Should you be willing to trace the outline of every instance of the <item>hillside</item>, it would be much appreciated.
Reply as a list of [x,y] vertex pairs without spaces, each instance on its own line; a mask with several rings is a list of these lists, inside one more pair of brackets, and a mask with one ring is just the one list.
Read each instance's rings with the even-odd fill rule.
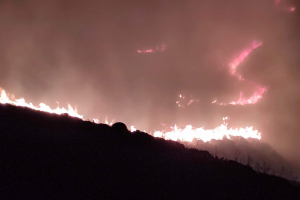
[[124,199],[300,199],[299,187],[294,186],[288,181],[278,177],[257,173],[250,168],[233,161],[222,160],[215,158],[206,151],[200,151],[193,149],[188,149],[176,142],[155,138],[145,133],[139,131],[132,133],[127,130],[125,124],[117,123],[111,127],[104,124],[97,124],[73,118],[66,115],[58,115],[39,112],[24,108],[7,105],[0,105],[0,191],[1,199],[109,199],[113,198]]

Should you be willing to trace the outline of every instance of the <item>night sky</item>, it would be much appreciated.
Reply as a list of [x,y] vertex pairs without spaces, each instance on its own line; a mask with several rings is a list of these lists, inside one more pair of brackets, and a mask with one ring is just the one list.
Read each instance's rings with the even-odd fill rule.
[[[262,133],[262,141],[267,143],[286,158],[300,165],[299,151],[300,133],[300,100],[299,68],[300,62],[300,2],[284,0],[190,0],[174,1],[152,0],[103,1],[89,0],[83,1],[53,0],[49,1],[33,0],[24,1],[0,1],[0,87],[17,97],[24,97],[27,101],[37,104],[43,102],[53,107],[57,106],[56,100],[62,106],[69,104],[77,106],[79,113],[90,118],[111,119],[151,131],[161,128],[162,124],[172,124],[215,127],[222,123],[222,117],[230,116],[229,125],[241,127],[252,126]],[[230,102],[238,99],[241,90],[246,97],[250,97],[255,91],[254,84],[269,89],[255,105],[222,106],[210,103],[216,99],[220,102]],[[250,46],[253,41],[259,41],[263,44],[252,51],[246,59],[239,66],[237,71],[247,81],[241,81],[231,74],[228,66],[242,51]],[[175,101],[180,101],[186,107],[178,107]],[[150,53],[138,52],[150,49],[156,50]],[[187,106],[189,99],[198,100]],[[179,98],[180,93],[188,99],[184,100]]]

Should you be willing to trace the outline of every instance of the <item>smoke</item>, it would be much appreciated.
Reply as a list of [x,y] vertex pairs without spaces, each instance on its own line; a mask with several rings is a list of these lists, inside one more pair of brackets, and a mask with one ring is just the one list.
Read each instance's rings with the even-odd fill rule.
[[[0,62],[1,66],[0,85],[4,89],[35,104],[43,102],[53,107],[57,105],[56,101],[65,107],[69,104],[77,107],[80,113],[89,118],[114,119],[136,127],[142,130],[153,131],[161,128],[162,124],[183,126],[190,124],[196,127],[217,127],[224,116],[230,116],[230,126],[253,126],[262,133],[262,141],[268,144],[288,160],[300,164],[298,155],[299,147],[297,143],[300,139],[298,121],[300,114],[298,99],[299,95],[298,79],[299,73],[299,15],[297,2],[285,0],[277,1],[272,0],[190,1],[167,2],[162,0],[148,1],[60,1],[56,0],[48,1],[29,0],[27,1],[1,1],[0,6]],[[255,105],[233,106],[220,106],[211,104],[216,98],[220,102],[230,102],[238,99],[242,90],[244,98],[253,95],[253,88],[230,74],[229,65],[247,45],[251,44],[254,40],[261,41],[263,45],[252,52],[237,69],[237,73],[256,84],[268,87],[268,91],[263,96]],[[178,107],[179,94],[185,95],[189,100],[184,100],[185,107]],[[156,52],[139,53],[151,49]],[[193,103],[187,104],[193,99]]]
[[295,180],[299,181],[299,166],[295,165],[281,156],[269,145],[258,140],[252,139],[245,139],[241,137],[237,137],[230,140],[224,137],[224,140],[212,140],[209,142],[197,141],[195,140],[191,143],[185,143],[185,145],[191,148],[196,148],[202,150],[206,150],[216,157],[220,159],[225,159],[234,160],[242,164],[249,166],[256,171],[262,173],[267,173],[273,175],[279,176],[285,178],[295,181]]

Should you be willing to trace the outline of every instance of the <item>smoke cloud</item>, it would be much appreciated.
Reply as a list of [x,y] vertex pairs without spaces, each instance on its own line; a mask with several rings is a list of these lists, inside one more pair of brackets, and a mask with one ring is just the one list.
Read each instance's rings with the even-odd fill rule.
[[[1,1],[0,6],[0,64],[1,68],[0,79],[0,86],[6,90],[35,104],[43,102],[53,107],[57,105],[56,100],[63,106],[70,104],[77,107],[80,113],[90,118],[113,119],[135,126],[142,130],[153,131],[169,125],[183,125],[190,124],[194,126],[217,127],[224,117],[229,115],[229,126],[253,126],[262,133],[262,141],[268,144],[286,159],[300,166],[300,160],[298,154],[300,137],[298,120],[300,116],[299,97],[299,57],[298,53],[300,49],[299,2],[284,0],[279,1],[269,0],[233,0],[229,1],[203,0],[174,1],[170,2],[161,0],[141,1],[134,0],[124,1],[60,1],[56,0],[48,1],[30,0],[26,1]],[[256,90],[249,82],[269,89],[256,104],[250,105],[222,106],[211,103],[216,99],[220,102],[230,102],[239,98],[241,90],[245,97],[250,97]],[[261,46],[253,50],[236,70],[247,81],[241,81],[230,73],[229,65],[253,40],[262,42]],[[185,95],[186,99],[180,99],[179,94]],[[177,101],[186,106],[179,107]]]

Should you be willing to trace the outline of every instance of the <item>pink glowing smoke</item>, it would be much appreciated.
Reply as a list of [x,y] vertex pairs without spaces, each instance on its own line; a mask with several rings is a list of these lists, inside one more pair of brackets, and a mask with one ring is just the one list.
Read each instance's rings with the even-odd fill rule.
[[138,53],[148,53],[161,52],[165,51],[166,47],[166,45],[164,44],[160,45],[162,46],[157,46],[156,49],[151,49],[141,50],[137,50]]

